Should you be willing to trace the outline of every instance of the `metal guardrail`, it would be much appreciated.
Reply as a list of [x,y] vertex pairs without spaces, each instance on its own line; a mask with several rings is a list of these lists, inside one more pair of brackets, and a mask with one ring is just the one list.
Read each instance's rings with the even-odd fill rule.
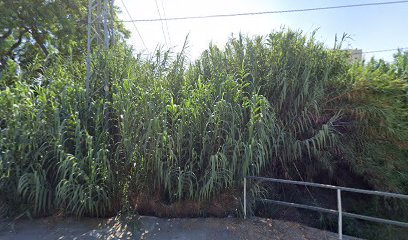
[[269,178],[252,176],[248,176],[244,178],[244,218],[246,218],[246,206],[247,198],[246,194],[247,188],[247,179],[250,179],[260,181],[266,181],[278,183],[290,184],[307,186],[316,187],[335,190],[337,191],[337,210],[301,204],[281,201],[266,199],[260,199],[261,201],[270,203],[299,208],[306,209],[328,213],[338,215],[338,235],[340,240],[344,239],[343,238],[342,229],[342,220],[343,216],[364,220],[380,223],[384,223],[401,227],[408,227],[408,223],[386,219],[379,218],[363,215],[345,212],[344,213],[342,209],[341,192],[350,192],[389,197],[398,198],[408,200],[408,195],[386,192],[343,187],[323,184],[308,182]]

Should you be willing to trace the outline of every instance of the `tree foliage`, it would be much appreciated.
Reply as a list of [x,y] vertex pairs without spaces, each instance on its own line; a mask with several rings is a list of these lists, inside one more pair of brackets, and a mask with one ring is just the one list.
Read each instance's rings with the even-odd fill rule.
[[[59,56],[80,59],[86,51],[87,33],[87,16],[88,0],[23,0],[19,1],[11,0],[0,1],[0,70],[5,68],[9,61],[13,61],[25,69],[35,64],[40,66],[35,66],[38,71],[46,66],[48,62],[53,61],[52,57],[56,54]],[[128,36],[128,32],[124,29],[122,24],[115,22],[115,28],[118,33],[117,36]]]

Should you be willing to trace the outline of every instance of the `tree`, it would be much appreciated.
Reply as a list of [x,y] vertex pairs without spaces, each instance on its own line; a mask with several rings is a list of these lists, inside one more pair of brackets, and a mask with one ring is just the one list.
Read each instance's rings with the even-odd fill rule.
[[[35,60],[42,61],[45,65],[47,60],[53,53],[57,53],[61,56],[66,56],[78,58],[86,52],[87,30],[87,16],[88,0],[2,0],[0,3],[0,25],[0,71],[2,71],[10,60],[19,64],[21,68],[25,68]],[[127,38],[130,33],[124,29],[123,24],[115,22],[116,35]],[[115,9],[115,17],[117,20],[117,14],[118,9]]]

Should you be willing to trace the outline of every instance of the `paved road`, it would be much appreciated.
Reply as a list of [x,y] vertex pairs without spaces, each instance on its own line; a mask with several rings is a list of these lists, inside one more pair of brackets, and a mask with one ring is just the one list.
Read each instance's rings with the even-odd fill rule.
[[[338,239],[337,234],[308,227],[295,223],[277,220],[257,218],[252,218],[247,220],[232,218],[200,218],[166,219],[142,216],[132,219],[92,219],[84,218],[79,220],[71,218],[62,218],[54,217],[32,220],[26,220],[17,222],[14,226],[3,224],[0,234],[0,239],[5,240],[9,240],[13,239],[24,240],[41,239],[48,240],[61,239],[59,240],[74,239],[82,240],[105,239],[140,239],[163,240],[173,239],[182,240],[192,240],[190,239],[205,240],[249,239],[288,240],[315,240],[333,240]],[[354,238],[343,238],[346,239],[356,239]]]

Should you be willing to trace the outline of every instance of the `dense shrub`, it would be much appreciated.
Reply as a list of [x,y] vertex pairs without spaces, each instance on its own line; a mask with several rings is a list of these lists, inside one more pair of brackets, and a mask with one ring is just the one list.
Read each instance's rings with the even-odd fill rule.
[[[351,183],[336,173],[346,168],[364,179],[372,188],[408,191],[405,184],[407,164],[401,160],[406,154],[406,116],[397,115],[406,109],[406,65],[386,65],[395,69],[377,77],[374,85],[366,75],[376,73],[368,66],[350,66],[347,53],[339,50],[340,46],[330,50],[313,38],[290,30],[282,30],[263,37],[250,38],[241,36],[231,39],[223,49],[211,45],[194,63],[189,63],[183,51],[176,55],[161,51],[146,59],[134,55],[127,47],[120,45],[93,58],[93,70],[89,95],[85,90],[85,70],[82,63],[58,60],[38,78],[25,79],[12,65],[2,75],[2,88],[0,94],[0,199],[2,214],[11,215],[27,211],[31,214],[40,215],[61,211],[78,215],[102,216],[114,213],[133,195],[154,196],[167,203],[185,200],[204,202],[209,201],[220,192],[239,190],[244,175],[259,175],[313,180],[324,175],[324,181],[345,184]],[[398,104],[394,104],[394,95],[381,92],[385,87],[378,85],[379,80],[399,93]],[[109,81],[109,89],[103,89],[105,78]],[[405,83],[393,85],[399,79]]]

